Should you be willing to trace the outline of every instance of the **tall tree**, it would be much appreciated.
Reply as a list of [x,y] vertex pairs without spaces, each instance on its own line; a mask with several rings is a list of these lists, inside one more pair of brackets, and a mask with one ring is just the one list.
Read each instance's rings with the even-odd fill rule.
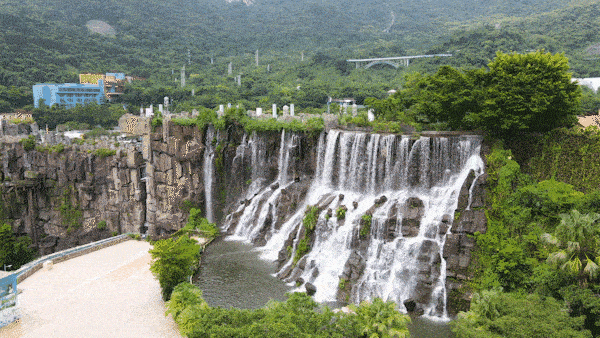
[[158,279],[161,286],[163,299],[169,300],[174,287],[178,284],[185,281],[187,277],[192,275],[194,267],[197,265],[200,253],[200,247],[197,242],[184,235],[176,239],[172,238],[161,240],[154,243],[154,248],[149,251],[153,259],[150,269]]
[[481,111],[467,116],[468,120],[475,125],[492,134],[498,135],[511,136],[521,132],[546,132],[555,128],[573,125],[576,121],[581,93],[577,84],[571,82],[571,76],[569,72],[568,59],[562,54],[552,54],[539,51],[526,54],[510,53],[512,54],[497,53],[496,57],[489,65],[489,71],[485,77],[484,99]]

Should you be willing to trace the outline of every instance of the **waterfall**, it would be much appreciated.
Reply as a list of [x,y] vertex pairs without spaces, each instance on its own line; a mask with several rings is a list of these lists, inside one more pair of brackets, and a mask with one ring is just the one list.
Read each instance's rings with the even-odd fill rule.
[[[403,309],[403,301],[410,299],[418,303],[427,316],[442,318],[446,317],[445,263],[442,253],[448,228],[440,225],[453,217],[461,188],[472,170],[477,176],[483,173],[484,165],[480,155],[480,136],[426,137],[415,139],[408,136],[386,135],[332,130],[320,137],[317,152],[316,174],[304,199],[286,219],[279,219],[278,210],[283,189],[293,189],[295,182],[289,179],[291,163],[298,142],[297,135],[283,132],[281,136],[278,163],[279,172],[276,181],[253,192],[235,213],[240,213],[233,238],[246,240],[262,246],[262,258],[279,261],[280,269],[277,275],[290,283],[312,283],[316,288],[315,300],[322,302],[336,301],[340,294],[341,281],[352,283],[347,295],[352,303],[377,297],[394,301]],[[306,235],[301,222],[307,206],[317,206],[318,220],[310,242],[310,251],[294,262],[294,256],[301,238]],[[345,207],[345,217],[338,219],[336,211]],[[366,226],[366,218],[370,219],[370,228]]]
[[210,125],[207,130],[205,144],[206,148],[204,152],[203,171],[203,176],[205,197],[205,201],[206,219],[210,222],[214,222],[213,207],[213,201],[212,194],[213,190],[214,170],[214,160],[215,152],[213,140],[214,138],[214,129],[212,125]]
[[[274,183],[266,186],[263,178],[266,164],[266,146],[263,140],[254,133],[249,143],[252,150],[252,182],[246,194],[246,203],[242,204],[236,212],[242,213],[235,229],[229,239],[241,240],[258,244],[263,240],[270,237],[275,230],[273,226],[277,217],[277,210],[275,206],[282,193],[283,189],[291,183],[289,179],[293,152],[298,148],[299,137],[293,133],[287,133],[283,130],[281,136],[278,161],[278,175]],[[231,233],[232,217],[227,216],[224,228]]]

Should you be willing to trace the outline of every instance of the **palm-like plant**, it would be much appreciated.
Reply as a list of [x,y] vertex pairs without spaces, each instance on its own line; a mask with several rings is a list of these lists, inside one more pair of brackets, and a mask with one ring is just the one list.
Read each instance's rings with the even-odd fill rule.
[[600,218],[600,214],[594,213],[582,214],[574,209],[569,214],[560,214],[561,220],[559,226],[557,226],[554,236],[545,234],[542,239],[548,243],[556,245],[557,250],[549,254],[547,262],[552,265],[577,276],[580,286],[585,286],[589,280],[597,278],[600,273],[600,224],[597,223]]

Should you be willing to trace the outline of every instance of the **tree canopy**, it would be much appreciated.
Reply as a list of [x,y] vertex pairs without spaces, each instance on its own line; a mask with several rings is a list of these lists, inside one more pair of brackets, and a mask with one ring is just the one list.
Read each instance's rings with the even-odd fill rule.
[[483,78],[483,93],[480,111],[467,116],[468,121],[492,134],[507,135],[513,135],[519,132],[547,132],[555,128],[573,125],[576,121],[575,117],[579,110],[580,89],[578,85],[572,82],[567,58],[561,54],[538,52],[523,54],[512,53],[510,54],[498,53],[496,57],[489,65],[489,70]]
[[578,85],[572,82],[567,59],[563,54],[554,54],[538,51],[525,54],[512,53],[508,54],[498,53],[495,59],[488,65],[489,69],[461,70],[448,66],[441,66],[436,73],[429,75],[414,74],[407,77],[403,88],[389,98],[382,100],[366,100],[375,109],[379,119],[421,124],[425,128],[460,130],[482,130],[494,136],[509,137],[525,132],[547,132],[558,127],[568,127],[574,124],[579,108],[581,91]]

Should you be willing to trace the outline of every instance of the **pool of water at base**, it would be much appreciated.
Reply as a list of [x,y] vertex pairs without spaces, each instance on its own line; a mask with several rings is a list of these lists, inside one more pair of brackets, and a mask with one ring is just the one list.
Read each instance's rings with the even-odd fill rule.
[[[202,256],[202,262],[199,274],[195,283],[203,291],[203,298],[212,306],[218,306],[226,308],[232,307],[250,309],[263,307],[269,300],[284,301],[286,292],[290,292],[295,289],[272,275],[277,271],[275,263],[260,259],[260,251],[249,244],[236,241],[230,241],[219,238],[211,243],[206,249]],[[439,323],[418,317],[414,317],[409,327],[411,338],[454,338],[447,323]],[[333,308],[333,303],[328,305]]]

